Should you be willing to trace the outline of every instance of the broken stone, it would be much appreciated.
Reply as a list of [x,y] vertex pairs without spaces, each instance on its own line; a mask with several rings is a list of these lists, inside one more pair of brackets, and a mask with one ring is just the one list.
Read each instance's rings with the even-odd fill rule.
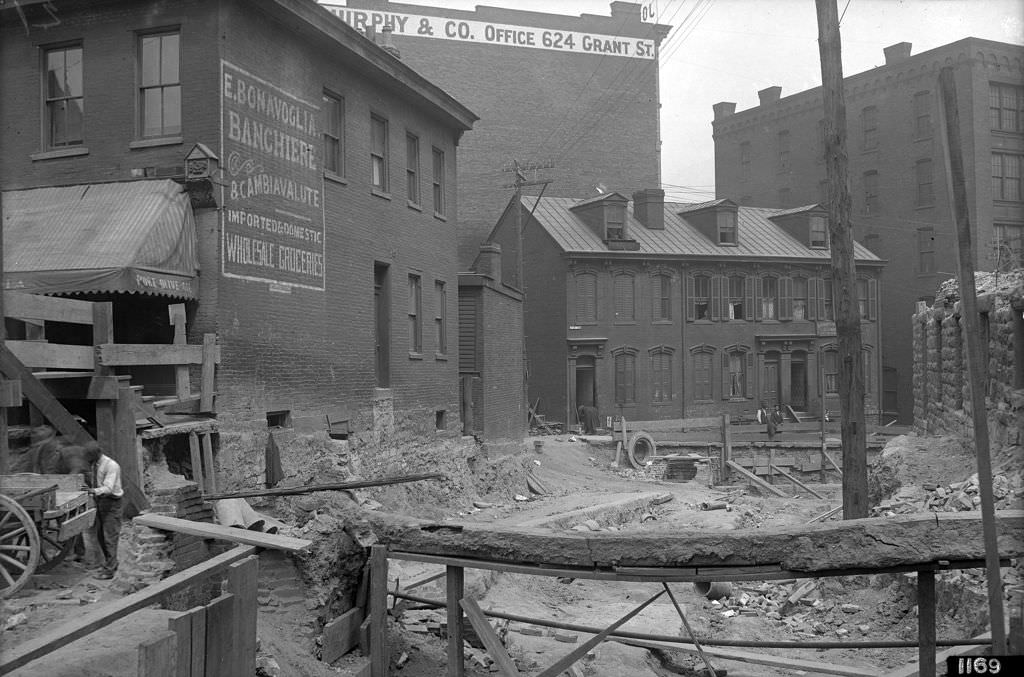
[[26,621],[28,617],[23,613],[17,613],[8,617],[4,622],[1,632],[9,630]]
[[862,624],[857,626],[858,630],[864,634],[867,634],[870,630],[870,625],[866,624]]
[[256,663],[256,675],[260,677],[279,677],[281,670],[280,666],[274,658],[270,656],[257,656]]
[[844,628],[840,628],[836,630],[836,634],[841,637],[849,634],[848,630]]
[[521,634],[531,636],[543,636],[543,630],[535,626],[524,626],[517,631]]
[[851,614],[859,611],[862,609],[858,605],[852,604],[842,604],[840,608],[845,613]]
[[568,643],[576,643],[578,640],[578,634],[559,632],[552,632],[552,638],[559,642]]
[[583,523],[592,531],[601,531],[601,526],[597,521],[592,519],[588,519]]

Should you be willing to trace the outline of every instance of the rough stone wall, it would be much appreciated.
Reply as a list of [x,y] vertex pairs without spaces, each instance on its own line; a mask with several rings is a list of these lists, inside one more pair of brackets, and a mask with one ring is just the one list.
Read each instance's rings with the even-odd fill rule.
[[[973,435],[970,393],[963,329],[961,323],[961,302],[954,296],[941,295],[933,307],[921,305],[913,318],[914,374],[914,422],[917,429],[928,433],[953,435],[967,439]],[[986,399],[991,447],[996,450],[1024,443],[1024,389],[1020,388],[1019,340],[1020,311],[1013,308],[1024,303],[1024,287],[1018,287],[979,294],[980,329],[983,358],[987,374]],[[984,291],[979,282],[979,293]]]

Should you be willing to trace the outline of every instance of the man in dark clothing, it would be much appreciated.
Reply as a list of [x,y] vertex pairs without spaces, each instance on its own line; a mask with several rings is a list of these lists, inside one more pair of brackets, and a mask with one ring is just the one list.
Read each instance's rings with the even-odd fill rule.
[[595,406],[587,405],[581,405],[578,412],[580,424],[581,424],[584,434],[595,434],[600,425],[599,413]]
[[95,535],[101,552],[104,558],[103,568],[96,577],[102,579],[111,579],[118,565],[117,549],[122,520],[122,504],[123,490],[121,482],[121,470],[119,464],[107,455],[103,454],[96,442],[88,442],[84,447],[87,460],[92,464],[94,480],[91,489],[96,505]]

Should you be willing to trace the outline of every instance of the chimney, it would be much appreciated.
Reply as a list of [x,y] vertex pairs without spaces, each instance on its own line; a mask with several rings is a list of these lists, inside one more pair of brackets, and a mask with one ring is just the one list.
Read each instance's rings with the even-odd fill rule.
[[664,230],[664,190],[655,188],[639,190],[633,193],[634,210],[634,217],[650,230]]
[[385,50],[397,58],[400,58],[400,51],[394,45],[392,39],[394,28],[393,23],[385,23],[381,29],[381,37],[378,44]]
[[901,62],[910,57],[912,47],[912,43],[908,42],[900,42],[883,49],[886,65],[893,65]]
[[779,101],[781,93],[781,86],[772,86],[758,91],[759,101],[762,106],[769,104],[776,103]]
[[730,116],[735,113],[736,103],[732,102],[719,102],[714,104],[713,103],[714,120],[718,120],[722,118]]
[[485,242],[480,245],[480,251],[474,265],[474,269],[477,273],[498,281],[501,281],[501,245],[495,242]]

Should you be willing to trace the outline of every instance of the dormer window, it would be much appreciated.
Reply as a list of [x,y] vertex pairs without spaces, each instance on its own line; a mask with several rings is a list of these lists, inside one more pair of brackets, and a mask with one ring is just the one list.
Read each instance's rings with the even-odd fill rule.
[[811,248],[826,249],[828,245],[826,222],[825,218],[821,216],[810,216],[810,235],[809,242]]
[[625,239],[625,216],[626,212],[624,204],[611,203],[606,205],[605,210],[606,224],[605,222],[606,236],[606,240],[621,240]]
[[722,245],[737,245],[737,213],[734,211],[718,211],[717,216],[718,244]]

